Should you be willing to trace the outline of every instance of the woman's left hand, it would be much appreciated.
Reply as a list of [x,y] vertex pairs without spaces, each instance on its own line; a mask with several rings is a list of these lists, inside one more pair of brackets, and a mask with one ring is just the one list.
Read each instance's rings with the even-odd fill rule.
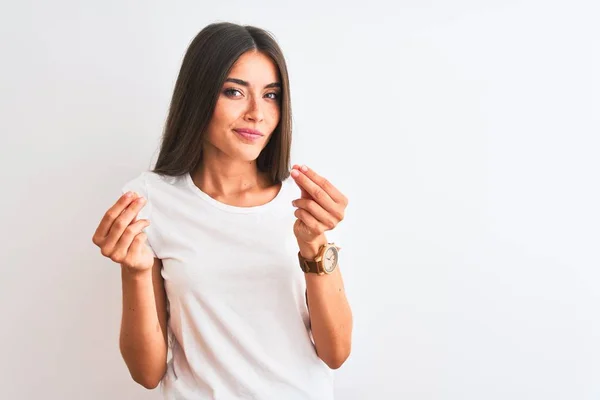
[[348,201],[346,197],[326,179],[320,176],[306,166],[302,166],[294,165],[291,172],[292,177],[301,189],[301,198],[294,200],[292,203],[297,209],[294,214],[297,218],[294,227],[294,233],[299,243],[314,244],[322,244],[317,242],[321,240],[325,231],[332,230],[343,220]]

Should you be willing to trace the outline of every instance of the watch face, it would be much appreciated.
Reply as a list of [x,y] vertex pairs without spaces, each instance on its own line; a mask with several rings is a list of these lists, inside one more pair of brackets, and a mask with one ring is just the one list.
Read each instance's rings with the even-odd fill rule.
[[337,265],[338,261],[338,251],[336,247],[330,247],[325,253],[323,257],[323,264],[326,272],[329,273],[333,271]]

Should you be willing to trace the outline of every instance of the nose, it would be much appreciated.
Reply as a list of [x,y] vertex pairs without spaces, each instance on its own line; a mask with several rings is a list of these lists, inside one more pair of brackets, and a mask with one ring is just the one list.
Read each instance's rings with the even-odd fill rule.
[[262,105],[260,104],[260,100],[256,96],[252,96],[248,102],[248,108],[246,112],[245,119],[249,121],[259,122],[264,119],[264,113],[262,109]]

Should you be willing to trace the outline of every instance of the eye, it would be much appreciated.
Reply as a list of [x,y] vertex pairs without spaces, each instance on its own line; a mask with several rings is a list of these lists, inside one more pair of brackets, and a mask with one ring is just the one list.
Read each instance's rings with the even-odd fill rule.
[[279,98],[280,94],[276,92],[271,92],[264,95],[270,99],[275,100],[279,100]]
[[228,88],[223,91],[223,92],[226,96],[231,97],[238,97],[242,96],[242,92],[234,88]]

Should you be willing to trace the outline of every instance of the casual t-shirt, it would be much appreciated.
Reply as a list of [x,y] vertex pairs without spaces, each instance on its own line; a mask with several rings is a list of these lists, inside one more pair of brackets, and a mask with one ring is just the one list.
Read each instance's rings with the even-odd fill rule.
[[163,176],[147,171],[124,185],[122,193],[132,190],[145,197],[147,202],[137,219],[148,219],[152,224],[145,229],[148,245],[163,264],[162,275],[168,300],[169,317],[168,321],[170,357],[166,373],[161,382],[161,389],[166,399],[248,399],[271,400],[333,400],[333,371],[317,356],[310,330],[310,323],[305,294],[305,278],[298,261],[298,247],[293,231],[295,207],[290,202],[300,197],[300,190],[292,178],[285,179],[277,196],[267,204],[253,207],[236,207],[219,202],[200,190],[188,174],[176,177]]

